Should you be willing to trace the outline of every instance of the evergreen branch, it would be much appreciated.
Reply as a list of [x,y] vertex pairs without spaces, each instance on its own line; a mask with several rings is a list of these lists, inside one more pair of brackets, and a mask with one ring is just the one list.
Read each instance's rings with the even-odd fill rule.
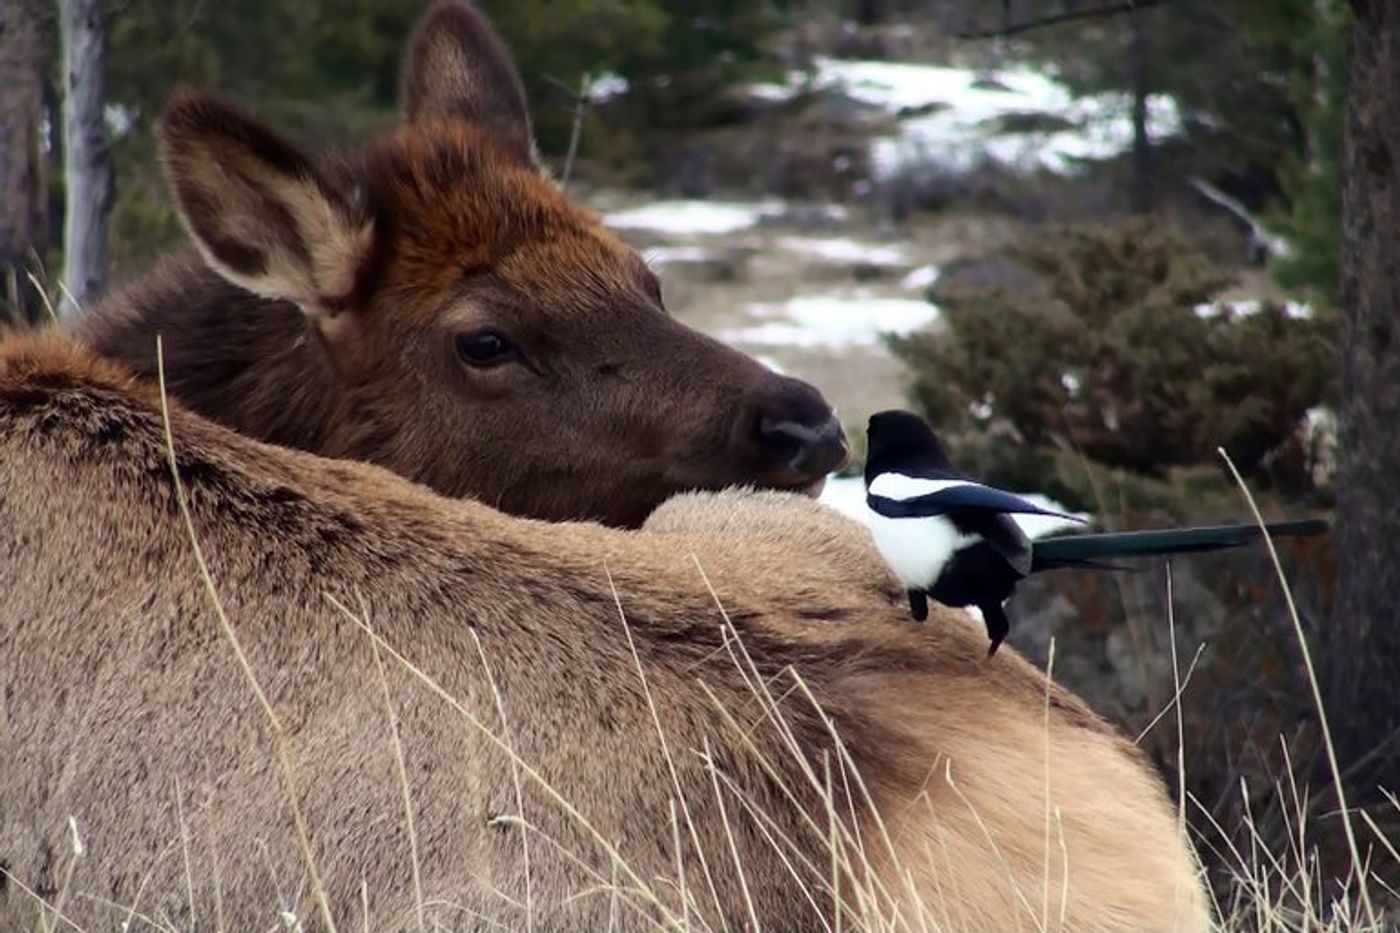
[[1005,38],[1021,33],[1045,27],[1086,19],[1107,17],[1162,5],[1167,0],[1121,0],[1121,2],[1104,4],[1066,11],[1016,23],[1008,23],[1001,27],[993,29],[963,30],[955,34],[956,38],[966,40],[994,38]]

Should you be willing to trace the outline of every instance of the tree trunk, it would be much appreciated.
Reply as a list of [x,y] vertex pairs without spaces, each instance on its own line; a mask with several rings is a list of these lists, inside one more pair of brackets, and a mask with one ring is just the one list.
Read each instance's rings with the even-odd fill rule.
[[875,26],[883,24],[889,17],[889,0],[856,0],[854,7],[854,17],[857,23],[863,26]]
[[64,97],[63,107],[66,202],[64,233],[64,279],[68,292],[61,305],[67,315],[96,298],[104,286],[107,268],[107,218],[113,198],[113,184],[104,118],[107,29],[103,0],[60,0],[60,29],[62,50]]
[[32,257],[42,249],[44,206],[42,159],[40,139],[42,108],[42,59],[36,6],[39,0],[0,0],[0,320],[33,321],[39,305],[38,296],[28,280]]
[[1349,68],[1342,173],[1342,367],[1341,438],[1335,542],[1339,559],[1335,613],[1326,635],[1329,713],[1344,766],[1366,761],[1356,773],[1358,794],[1373,795],[1377,785],[1400,788],[1400,744],[1393,735],[1400,726],[1400,505],[1394,490],[1400,474],[1400,270],[1395,247],[1400,238],[1400,6],[1392,0],[1352,0],[1354,19],[1349,38]]
[[1149,70],[1148,26],[1145,19],[1148,14],[1142,10],[1135,9],[1128,13],[1130,82],[1132,89],[1132,124],[1133,128],[1132,171],[1129,191],[1130,211],[1138,216],[1150,213],[1153,201],[1151,143],[1148,124],[1148,107],[1150,91]]

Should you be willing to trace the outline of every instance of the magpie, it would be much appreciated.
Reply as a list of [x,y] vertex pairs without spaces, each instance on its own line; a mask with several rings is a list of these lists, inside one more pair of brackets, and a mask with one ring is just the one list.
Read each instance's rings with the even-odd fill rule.
[[[906,588],[913,619],[926,620],[929,598],[952,607],[976,606],[982,614],[991,642],[989,654],[993,655],[1011,628],[1004,604],[1020,581],[1034,572],[1065,568],[1124,569],[1108,560],[1215,550],[1239,546],[1261,537],[1259,527],[1249,524],[1103,534],[1076,534],[1031,541],[1011,516],[1018,514],[1054,516],[1078,522],[1084,519],[1041,507],[1024,498],[984,484],[953,468],[933,430],[918,415],[892,409],[870,417],[865,474],[867,517],[877,548]],[[1295,521],[1267,525],[1269,535],[1314,535],[1327,531],[1324,521]]]

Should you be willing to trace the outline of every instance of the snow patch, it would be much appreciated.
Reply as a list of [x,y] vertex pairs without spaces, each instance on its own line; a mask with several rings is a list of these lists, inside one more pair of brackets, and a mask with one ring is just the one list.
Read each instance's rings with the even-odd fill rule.
[[941,272],[940,267],[933,265],[926,265],[917,268],[908,273],[901,281],[901,287],[913,291],[925,291],[934,285],[940,276]]
[[783,209],[782,202],[770,201],[754,203],[689,200],[673,200],[656,202],[607,215],[605,219],[608,226],[619,229],[641,229],[677,236],[696,234],[721,235],[737,232],[757,225],[762,218],[780,216]]
[[595,103],[606,101],[624,94],[629,90],[630,86],[629,82],[621,76],[610,72],[606,72],[593,77],[588,86],[588,98]]
[[754,304],[747,309],[751,316],[770,319],[764,323],[723,332],[720,336],[725,341],[763,346],[786,346],[810,349],[835,349],[877,345],[882,334],[909,334],[938,320],[940,310],[930,302],[909,299],[862,297],[798,296],[782,304]]
[[[1255,299],[1245,299],[1198,304],[1192,310],[1201,319],[1213,319],[1224,315],[1231,318],[1241,318],[1256,315],[1263,307],[1265,302]],[[1312,309],[1306,302],[1288,301],[1282,304],[1285,316],[1294,320],[1306,320],[1312,318]]]
[[[989,161],[1022,171],[1042,169],[1063,174],[1073,173],[1081,160],[1110,158],[1128,150],[1132,141],[1131,96],[1119,92],[1077,96],[1053,77],[1023,64],[985,73],[965,68],[908,63],[818,58],[811,81],[813,89],[838,93],[898,120],[899,133],[874,140],[870,154],[877,173],[887,177],[907,165],[934,164],[962,173]],[[1156,139],[1180,133],[1184,121],[1174,99],[1156,94],[1148,99],[1148,132]],[[763,99],[780,100],[783,90],[789,98],[807,84],[807,75],[792,73],[785,88],[765,84],[753,89]]]
[[649,265],[662,265],[670,263],[701,263],[715,260],[719,258],[719,254],[712,250],[696,246],[662,246],[649,249],[644,252],[644,257]]
[[876,266],[904,266],[908,260],[900,247],[862,243],[852,239],[840,238],[779,237],[776,243],[780,248],[831,262],[861,264]]

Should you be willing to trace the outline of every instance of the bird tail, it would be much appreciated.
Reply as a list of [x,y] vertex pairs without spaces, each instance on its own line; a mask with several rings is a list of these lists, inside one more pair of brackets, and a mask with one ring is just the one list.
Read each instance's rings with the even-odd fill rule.
[[1117,559],[1212,551],[1242,546],[1260,539],[1265,530],[1270,537],[1321,535],[1329,529],[1324,520],[1299,520],[1267,524],[1263,527],[1246,524],[1113,533],[1070,535],[1039,539],[1033,542],[1032,571],[1066,568],[1124,569],[1103,561]]

